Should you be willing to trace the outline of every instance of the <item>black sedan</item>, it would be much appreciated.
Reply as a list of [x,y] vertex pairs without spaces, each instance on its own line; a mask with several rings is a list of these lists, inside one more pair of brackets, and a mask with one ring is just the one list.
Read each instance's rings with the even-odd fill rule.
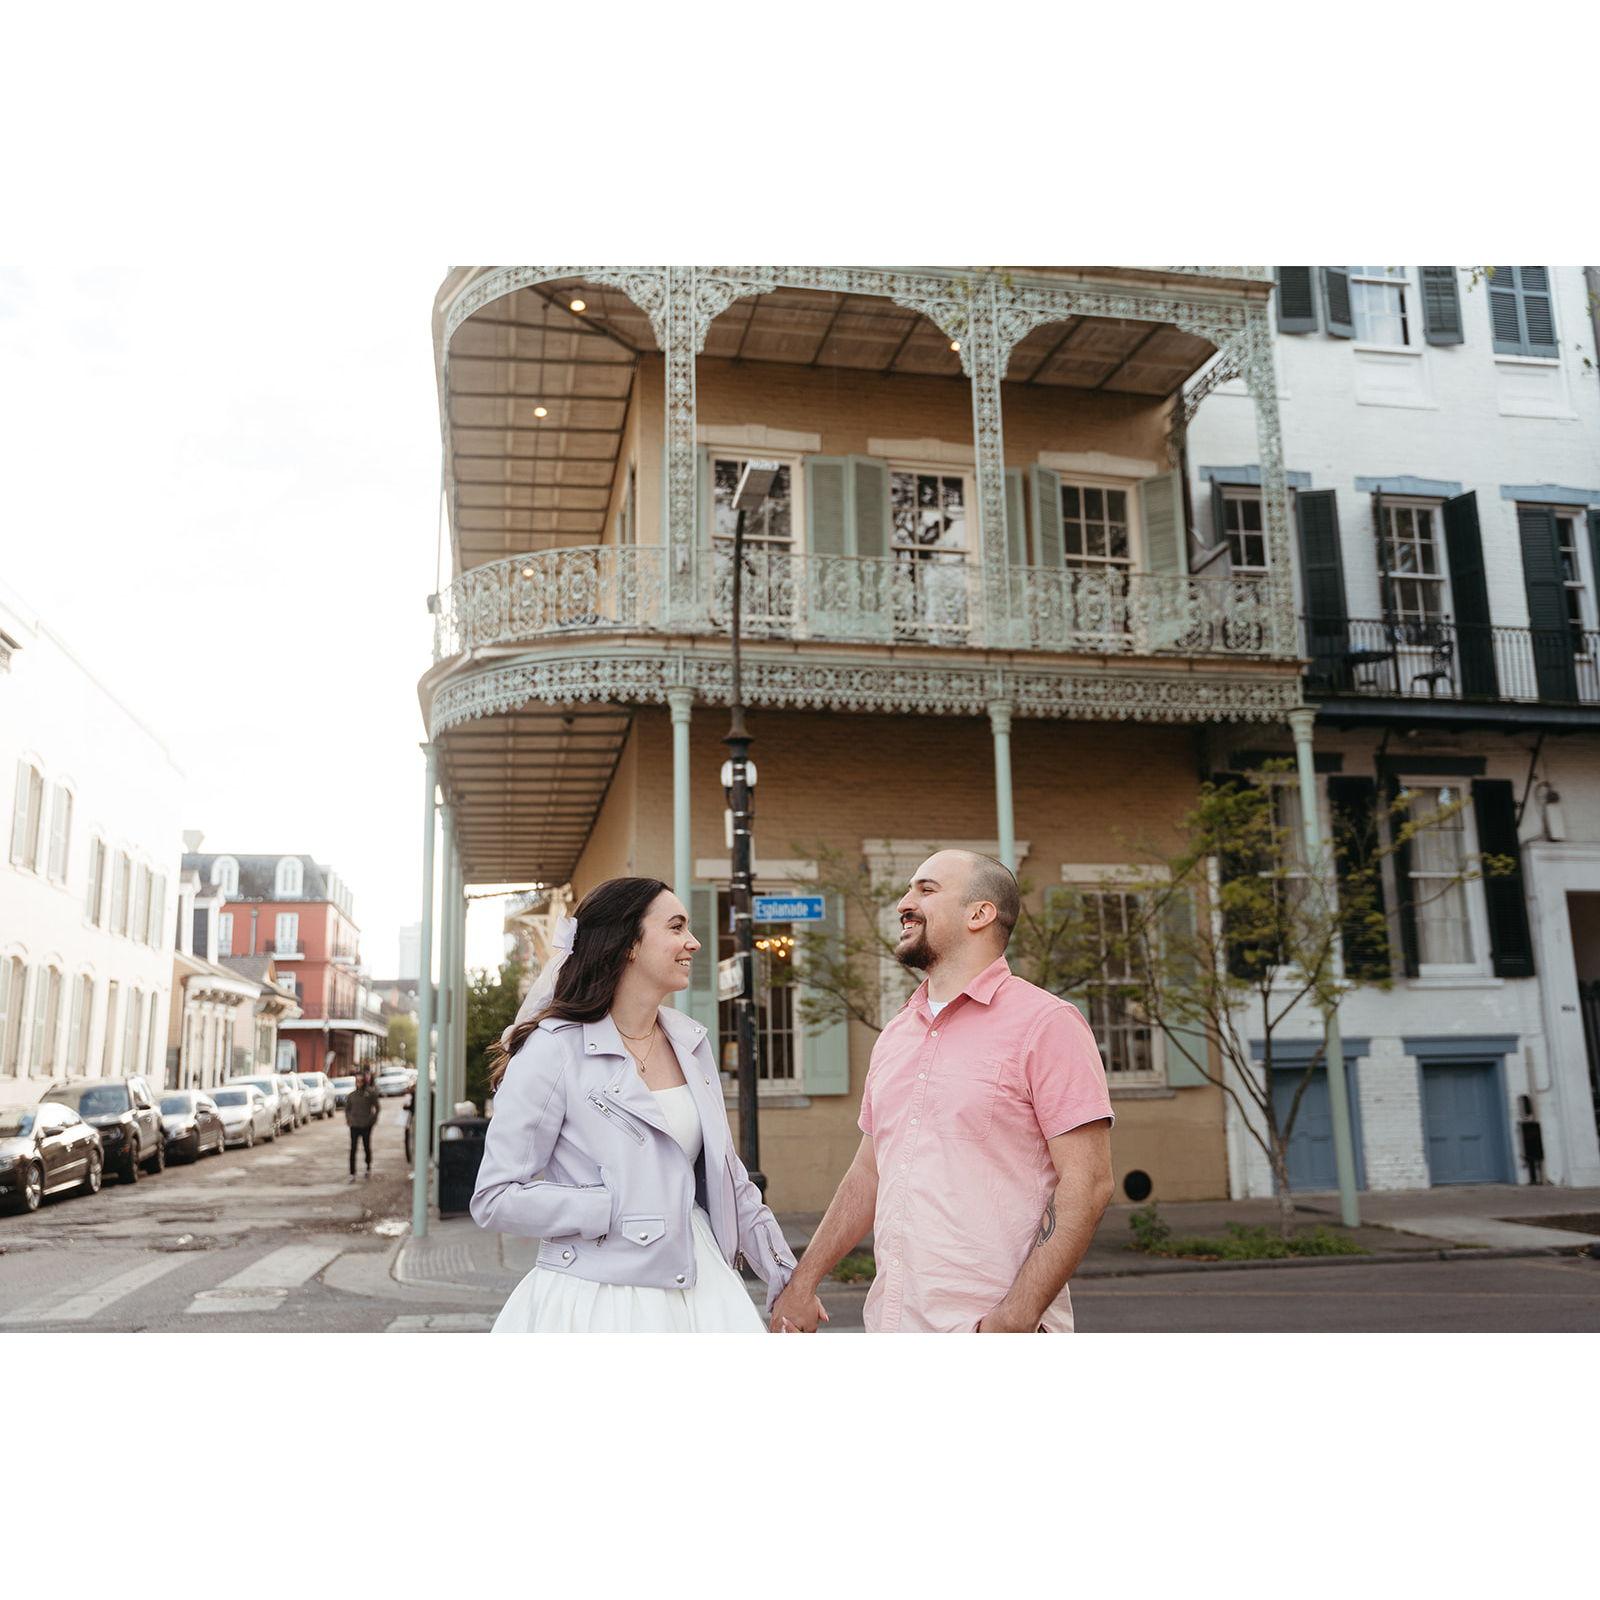
[[204,1153],[222,1154],[225,1148],[226,1132],[219,1110],[209,1094],[196,1090],[177,1090],[163,1093],[159,1107],[163,1125],[167,1159],[194,1162]]
[[72,1078],[47,1090],[43,1101],[67,1106],[100,1132],[105,1163],[126,1183],[137,1182],[141,1169],[158,1175],[165,1167],[165,1142],[160,1115],[148,1080],[138,1075],[121,1078],[92,1079]]
[[0,1201],[24,1213],[36,1212],[45,1196],[76,1189],[93,1195],[101,1188],[103,1159],[100,1135],[67,1106],[46,1102],[34,1108],[11,1108],[0,1110]]

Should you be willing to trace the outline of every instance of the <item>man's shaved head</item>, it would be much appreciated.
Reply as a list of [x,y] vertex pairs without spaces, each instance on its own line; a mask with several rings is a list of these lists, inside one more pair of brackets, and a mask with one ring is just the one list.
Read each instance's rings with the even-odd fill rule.
[[964,897],[969,904],[975,901],[989,901],[996,907],[996,922],[1002,934],[1002,944],[1007,943],[1020,915],[1021,903],[1017,881],[1011,871],[998,859],[977,852],[959,850],[946,852],[965,861],[969,868]]

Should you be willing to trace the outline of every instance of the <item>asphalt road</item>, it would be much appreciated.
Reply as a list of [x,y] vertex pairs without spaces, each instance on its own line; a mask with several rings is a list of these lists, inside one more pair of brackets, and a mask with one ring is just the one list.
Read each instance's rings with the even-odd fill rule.
[[348,1135],[342,1118],[313,1122],[249,1152],[237,1149],[125,1185],[109,1178],[99,1196],[48,1199],[34,1217],[0,1216],[0,1332],[135,1331],[189,1332],[410,1331],[420,1317],[443,1318],[436,1326],[480,1326],[482,1316],[464,1315],[460,1297],[424,1298],[388,1278],[387,1257],[411,1210],[398,1099],[388,1099],[374,1137],[374,1176],[348,1182]]

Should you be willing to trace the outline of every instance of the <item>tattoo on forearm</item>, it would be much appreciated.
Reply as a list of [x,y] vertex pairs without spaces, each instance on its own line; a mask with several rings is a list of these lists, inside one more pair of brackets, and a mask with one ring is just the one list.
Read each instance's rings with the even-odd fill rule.
[[1035,1247],[1041,1247],[1051,1238],[1056,1228],[1056,1205],[1055,1198],[1052,1194],[1041,1221]]

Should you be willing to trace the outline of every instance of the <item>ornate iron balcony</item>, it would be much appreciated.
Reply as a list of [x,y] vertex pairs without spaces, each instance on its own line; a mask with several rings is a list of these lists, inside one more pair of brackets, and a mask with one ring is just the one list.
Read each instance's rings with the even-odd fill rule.
[[1492,625],[1461,625],[1445,619],[1349,619],[1341,621],[1302,618],[1304,652],[1310,659],[1306,687],[1317,696],[1479,702],[1504,702],[1574,706],[1600,706],[1600,633],[1573,628],[1541,629]]
[[[1120,568],[1013,568],[1002,591],[989,596],[983,566],[958,552],[909,550],[885,558],[803,554],[768,545],[747,547],[742,584],[743,631],[748,638],[856,644],[903,644],[1128,656],[1159,655],[1290,656],[1273,648],[1270,586],[1263,576],[1198,577],[1127,572]],[[720,541],[671,592],[665,550],[656,546],[566,548],[510,558],[465,572],[440,595],[435,618],[435,661],[486,646],[524,644],[561,637],[614,633],[726,635],[731,617],[732,558]]]

